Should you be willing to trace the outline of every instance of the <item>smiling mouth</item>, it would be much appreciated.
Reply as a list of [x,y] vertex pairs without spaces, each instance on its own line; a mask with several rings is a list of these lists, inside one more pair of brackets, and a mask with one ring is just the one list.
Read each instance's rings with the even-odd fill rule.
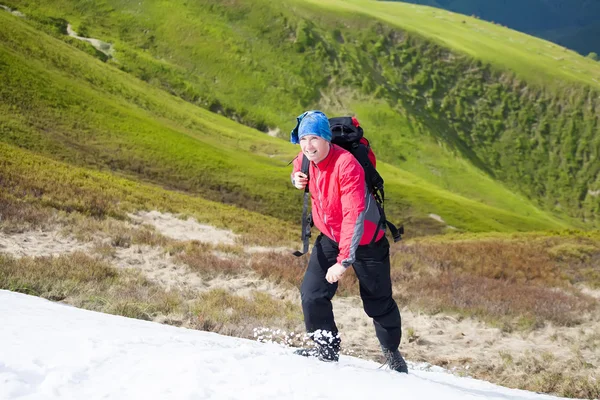
[[316,151],[308,152],[310,151],[305,151],[305,154],[308,156],[312,156],[316,155],[317,151],[315,150]]

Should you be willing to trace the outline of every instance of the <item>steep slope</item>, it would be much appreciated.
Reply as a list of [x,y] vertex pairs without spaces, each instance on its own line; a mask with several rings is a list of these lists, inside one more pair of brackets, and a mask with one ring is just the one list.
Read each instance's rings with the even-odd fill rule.
[[[409,375],[401,375],[392,371],[378,370],[379,363],[344,356],[339,363],[323,363],[316,360],[293,356],[292,349],[273,344],[268,344],[97,313],[65,306],[17,293],[0,291],[0,310],[5,316],[5,327],[0,334],[3,343],[15,343],[0,354],[7,400],[17,399],[25,392],[32,397],[57,398],[67,397],[96,399],[118,397],[156,399],[190,397],[201,399],[224,397],[235,399],[325,398],[334,399],[363,398],[367,396],[384,397],[401,390],[404,399],[443,398],[449,400],[462,399],[468,394],[483,399],[530,400],[559,398],[495,386],[487,382],[451,376],[439,367],[425,372],[416,365]],[[45,345],[40,342],[38,330],[43,327],[47,329]],[[74,324],[78,327],[76,334],[70,329]],[[62,356],[56,359],[57,349]]]
[[[66,22],[72,22],[76,30],[114,44],[116,58],[108,61],[122,70],[191,102],[263,131],[279,129],[284,138],[294,116],[308,108],[321,108],[330,113],[358,113],[359,118],[374,125],[365,125],[377,148],[384,148],[381,158],[461,195],[473,196],[493,206],[507,206],[498,195],[488,195],[487,184],[474,187],[464,181],[480,182],[481,172],[555,214],[569,215],[594,226],[600,213],[600,166],[596,159],[600,153],[597,92],[600,85],[600,64],[549,43],[480,20],[403,3],[385,3],[362,0],[294,1],[273,3],[262,0],[208,1],[182,4],[153,1],[126,3],[107,0],[96,4],[65,0],[51,3],[11,1],[11,5],[24,11],[37,26],[65,40]],[[468,161],[457,167],[456,155]],[[382,111],[394,118],[380,119]]]
[[[6,160],[3,165],[4,186],[16,194],[25,189],[38,197],[63,195],[79,188],[57,190],[49,183],[53,180],[64,182],[64,167],[58,168],[45,158],[31,160],[32,165],[47,165],[48,174],[39,175],[39,170],[32,167],[24,168],[13,160],[21,158],[29,160],[33,155],[18,150],[15,146],[77,166],[112,171],[135,179],[155,182],[164,186],[291,221],[298,221],[300,195],[289,186],[287,162],[296,154],[297,148],[288,143],[252,130],[171,96],[137,79],[29,26],[22,19],[0,12],[0,20],[7,29],[1,32],[0,65],[4,82],[1,89],[1,140],[13,146],[5,147]],[[429,213],[438,214],[456,228],[470,230],[530,230],[569,226],[569,222],[562,222],[542,212],[489,179],[479,182],[490,189],[488,196],[497,196],[500,207],[489,206],[452,193],[396,167],[382,163],[381,168],[387,181],[388,211],[394,218],[411,222],[411,233],[439,231],[446,227],[428,218]]]

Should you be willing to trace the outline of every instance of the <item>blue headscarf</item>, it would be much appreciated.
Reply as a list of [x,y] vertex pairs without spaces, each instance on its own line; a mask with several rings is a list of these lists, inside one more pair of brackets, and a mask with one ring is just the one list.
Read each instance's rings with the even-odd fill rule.
[[323,112],[316,110],[307,111],[297,117],[297,126],[291,131],[290,140],[293,144],[299,144],[300,138],[306,135],[313,135],[318,136],[329,142],[332,137],[328,118],[326,116]]

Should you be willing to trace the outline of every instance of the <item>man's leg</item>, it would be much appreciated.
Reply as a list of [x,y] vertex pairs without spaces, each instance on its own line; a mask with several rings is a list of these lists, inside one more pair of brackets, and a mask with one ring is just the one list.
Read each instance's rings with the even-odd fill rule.
[[339,251],[337,245],[322,233],[315,242],[301,288],[301,296],[306,330],[316,343],[327,352],[331,350],[335,355],[336,360],[339,347],[338,331],[334,318],[331,300],[335,294],[338,284],[329,284],[325,278],[328,268],[336,263],[337,256]]
[[360,292],[364,309],[368,316],[372,318],[375,326],[376,334],[382,348],[393,352],[398,349],[401,337],[401,316],[397,305],[392,296],[392,287],[390,273],[389,243],[385,237],[372,245],[359,246],[356,253],[356,260],[354,264],[354,268],[360,284]]

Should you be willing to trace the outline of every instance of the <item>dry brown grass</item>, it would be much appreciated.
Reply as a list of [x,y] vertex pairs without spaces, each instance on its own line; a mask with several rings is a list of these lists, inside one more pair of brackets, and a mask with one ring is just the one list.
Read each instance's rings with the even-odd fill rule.
[[506,353],[501,354],[503,362],[496,365],[483,365],[471,364],[468,373],[472,376],[497,383],[503,386],[544,393],[551,393],[562,397],[596,399],[600,397],[600,382],[598,378],[596,368],[579,355],[565,361],[559,362],[553,354],[547,352],[539,353],[529,352],[516,356]]
[[54,210],[41,207],[37,205],[33,205],[20,201],[9,195],[0,191],[0,231],[8,234],[13,233],[20,233],[29,230],[44,227],[51,223],[56,214]]
[[61,222],[63,234],[71,236],[81,241],[86,242],[94,241],[99,238],[109,238],[112,246],[117,247],[128,247],[133,244],[142,244],[165,247],[175,242],[161,234],[153,227],[148,225],[134,225],[124,220],[119,220],[112,218],[103,218],[89,217],[79,213],[73,213],[64,217]]
[[462,240],[424,240],[396,247],[393,253],[392,277],[398,288],[396,292],[402,304],[410,304],[414,307],[432,312],[451,312],[471,316],[502,325],[506,330],[535,328],[549,322],[559,325],[568,326],[576,324],[597,307],[598,301],[582,294],[573,285],[581,282],[593,287],[599,283],[593,272],[600,272],[600,240],[594,238],[549,236],[528,238],[524,236],[515,239],[497,238]]
[[[575,325],[597,310],[597,300],[583,295],[577,288],[582,284],[593,288],[600,287],[600,237],[575,233],[488,237],[422,239],[392,246],[392,278],[400,304],[415,310],[469,316],[495,324],[506,332],[540,327],[548,322],[565,326]],[[116,270],[107,263],[79,252],[59,257],[17,259],[0,255],[0,288],[32,294],[93,310],[211,331],[234,336],[251,338],[256,327],[275,327],[292,331],[302,331],[302,316],[300,305],[276,299],[265,293],[254,293],[249,297],[236,296],[224,290],[214,290],[200,294],[174,290],[166,291],[134,271]],[[296,258],[290,254],[275,252],[247,254],[241,246],[216,246],[194,242],[179,242],[167,239],[150,227],[132,225],[123,220],[82,216],[77,213],[65,214],[26,205],[0,195],[0,206],[3,213],[0,229],[30,229],[48,224],[61,225],[65,232],[87,242],[102,238],[95,248],[96,253],[109,260],[117,248],[139,243],[162,247],[203,277],[231,276],[245,274],[249,268],[261,277],[282,285],[299,288],[309,257]],[[507,386],[571,397],[597,397],[599,392],[597,368],[576,355],[565,362],[554,359],[548,354],[529,354],[505,355],[502,363],[469,363],[468,375]],[[354,271],[348,271],[340,283],[338,296],[358,295],[358,284]],[[581,349],[597,349],[600,344],[597,334],[590,334],[579,343]]]
[[[397,246],[393,249],[392,279],[395,284],[395,292],[401,304],[433,313],[446,312],[475,317],[501,326],[506,331],[530,329],[542,326],[547,322],[563,326],[570,326],[578,323],[596,308],[597,301],[580,293],[572,284],[582,282],[582,271],[593,266],[600,250],[595,241],[574,244],[571,239],[547,237],[542,240],[507,240],[501,239],[437,242],[416,242],[409,245]],[[214,255],[210,245],[193,243],[179,249],[179,259],[204,275],[214,276],[220,273],[239,274],[250,268],[264,278],[277,283],[300,287],[309,256],[298,258],[286,253],[273,252],[248,255],[235,250],[231,258],[223,259]],[[359,287],[354,271],[348,271],[341,280],[338,292],[339,297],[358,295]]]
[[[416,263],[441,271],[470,274],[517,283],[533,282],[551,286],[562,286],[584,280],[580,273],[584,268],[600,269],[600,240],[580,238],[576,239],[556,237],[537,239],[529,239],[523,237],[511,240],[497,239],[458,241],[418,242],[409,246],[403,246],[400,251],[412,255],[414,259],[403,267]],[[589,278],[586,283],[597,286],[600,282]]]
[[42,297],[56,301],[61,301],[88,309],[142,319],[150,320],[159,314],[168,314],[183,303],[184,298],[176,293],[168,293],[145,279],[139,273],[132,271],[119,271],[105,262],[79,252],[58,257],[14,258],[0,255],[0,288]]
[[300,287],[306,266],[308,256],[304,256],[300,258],[294,256],[290,254],[285,254],[274,252],[254,254],[250,257],[250,265],[253,270],[258,273],[261,278],[268,279],[276,283],[280,284],[284,283],[296,287]]
[[193,313],[198,316],[193,326],[202,330],[212,331],[232,336],[249,338],[253,337],[254,329],[260,327],[274,327],[291,331],[302,329],[303,324],[302,313],[300,306],[291,302],[274,299],[268,294],[254,291],[250,298],[237,296],[221,289],[216,289],[202,294],[192,307]]
[[496,324],[501,323],[504,330],[510,331],[514,329],[529,329],[543,326],[548,321],[560,326],[570,326],[580,323],[596,306],[596,300],[580,294],[574,294],[550,288],[533,285],[514,283],[482,277],[461,274],[457,275],[445,273],[438,276],[425,277],[417,279],[403,289],[402,298],[420,309],[435,313],[452,311],[459,314],[472,316]]
[[247,267],[243,259],[235,255],[230,258],[222,257],[215,254],[215,250],[213,245],[194,241],[182,243],[172,245],[169,249],[170,254],[175,255],[175,260],[183,263],[189,266],[191,270],[205,277],[215,277],[219,275],[237,275],[245,272]]
[[254,293],[250,299],[230,294],[223,290],[215,290],[198,295],[197,292],[172,290],[168,291],[144,278],[140,273],[130,270],[117,270],[102,260],[79,253],[56,257],[16,258],[0,255],[0,288],[42,297],[53,300],[92,310],[146,320],[156,320],[176,325],[183,325],[240,337],[251,337],[253,328],[264,326],[272,326],[292,328],[298,328],[302,320],[302,315],[299,305],[276,299],[265,293]]

